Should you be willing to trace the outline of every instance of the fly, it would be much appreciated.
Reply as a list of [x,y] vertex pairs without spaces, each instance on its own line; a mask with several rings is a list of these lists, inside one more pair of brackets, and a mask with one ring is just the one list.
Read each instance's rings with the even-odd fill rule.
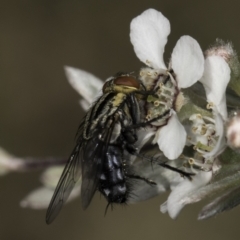
[[[141,122],[141,101],[146,99],[151,94],[141,82],[129,74],[119,73],[104,83],[102,90],[102,94],[98,100],[93,104],[80,125],[77,135],[77,143],[64,169],[56,188],[48,208],[46,216],[46,223],[51,223],[56,217],[69,196],[76,182],[82,177],[81,194],[82,206],[85,210],[89,205],[97,189],[105,197],[108,202],[108,206],[114,203],[122,204],[127,202],[131,193],[131,188],[130,179],[140,179],[152,185],[157,184],[151,180],[147,179],[136,174],[130,168],[129,160],[131,155],[139,155],[135,145],[138,139],[137,134],[137,129],[146,126],[151,122],[155,121],[155,118],[147,122]],[[189,174],[164,164],[159,164],[161,165],[189,177]]]

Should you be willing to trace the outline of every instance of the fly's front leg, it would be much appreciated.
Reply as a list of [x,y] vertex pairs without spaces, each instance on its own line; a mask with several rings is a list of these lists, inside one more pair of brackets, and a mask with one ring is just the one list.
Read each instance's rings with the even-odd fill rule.
[[[143,127],[143,128],[148,126],[152,124],[151,123],[155,122],[156,121],[161,119],[168,118],[169,113],[170,115],[170,110],[166,110],[164,113],[152,119],[145,122],[137,123],[139,124],[132,125],[126,128],[126,130],[131,129],[136,129],[142,127]],[[163,122],[165,123],[162,125],[163,126],[167,123]],[[157,126],[160,127],[161,127],[161,126]]]
[[132,124],[134,125],[140,123],[140,109],[138,101],[136,98],[136,95],[132,93],[133,94],[129,94],[127,101],[127,105],[129,109],[130,115],[132,120]]

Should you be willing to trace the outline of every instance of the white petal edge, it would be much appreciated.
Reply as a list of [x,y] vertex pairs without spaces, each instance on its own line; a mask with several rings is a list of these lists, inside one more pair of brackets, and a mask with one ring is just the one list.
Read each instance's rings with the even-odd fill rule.
[[133,19],[130,25],[130,38],[132,45],[133,43],[134,50],[138,58],[147,65],[154,68],[159,69],[159,68],[166,69],[163,58],[164,49],[167,42],[167,38],[170,32],[170,24],[167,18],[164,17],[162,13],[153,9],[148,9],[140,15]]
[[176,45],[173,50],[173,52],[171,58],[171,66],[174,71],[176,75],[176,79],[178,83],[179,88],[185,88],[189,87],[202,77],[204,69],[204,58],[203,53],[200,46],[196,40],[189,36],[182,36],[178,41]]
[[55,190],[44,187],[42,187],[34,190],[30,193],[22,200],[21,199],[20,205],[22,208],[41,209],[45,209],[47,208]]
[[67,79],[70,84],[90,105],[93,102],[100,89],[102,88],[103,82],[98,78],[92,74],[86,71],[79,69],[67,66],[64,67],[64,68]]
[[[13,165],[14,162],[15,164],[15,161],[13,161],[11,160],[16,158],[15,157],[9,153],[4,149],[1,146],[0,148],[0,176],[2,176],[10,172],[11,170],[12,169],[7,166],[11,165],[9,166]],[[16,166],[17,168],[18,166],[18,165],[17,163]],[[16,164],[17,162],[18,161],[17,159]]]
[[205,68],[203,76],[200,82],[202,82],[206,92],[207,100],[210,102],[214,103],[218,111],[226,121],[227,117],[226,100],[225,94],[226,88],[230,80],[230,75],[231,71],[228,65],[222,57],[218,56],[210,56],[206,58],[205,63]]
[[172,110],[172,114],[169,120],[168,121],[167,125],[159,129],[153,141],[153,143],[158,143],[160,149],[168,159],[172,160],[177,159],[182,152],[186,142],[186,132],[183,126],[179,121],[176,112]]
[[49,167],[41,174],[40,180],[42,184],[46,187],[50,189],[55,189],[56,185],[57,186],[59,179],[60,178],[64,168],[64,166],[60,165],[59,166],[55,166]]
[[160,211],[164,214],[168,212],[167,205],[167,201],[165,202],[164,203],[160,205]]
[[[200,172],[195,176],[193,177],[192,181],[185,179],[180,183],[176,187],[170,194],[167,201],[167,210],[171,218],[175,219],[184,206],[190,202],[188,202],[183,200],[188,194],[205,185],[211,180],[212,176],[212,172]],[[165,211],[166,213],[166,207],[162,207]]]
[[86,111],[90,108],[91,104],[87,101],[85,99],[81,99],[79,102],[80,106],[82,107],[84,111]]
[[[23,208],[40,209],[45,209],[47,208],[52,197],[54,192],[54,189],[50,189],[45,187],[41,187],[37,189],[36,189],[31,192],[20,202],[20,206]],[[75,186],[68,199],[67,202],[69,202],[80,196],[80,186],[78,185],[79,186]]]

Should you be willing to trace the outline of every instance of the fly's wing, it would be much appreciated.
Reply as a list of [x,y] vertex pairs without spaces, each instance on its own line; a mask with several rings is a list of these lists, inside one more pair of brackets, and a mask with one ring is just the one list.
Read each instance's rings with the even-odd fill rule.
[[85,210],[89,205],[92,199],[94,194],[98,187],[100,175],[102,171],[103,162],[105,158],[111,138],[113,130],[115,125],[115,121],[112,121],[111,125],[105,128],[95,132],[93,137],[90,141],[86,142],[86,145],[84,146],[82,162],[82,179],[81,194],[82,206]]
[[46,216],[46,223],[49,224],[54,220],[59,213],[63,205],[67,200],[75,184],[79,179],[81,175],[81,169],[80,165],[81,161],[79,155],[81,147],[81,143],[78,143],[74,149],[64,169],[56,188],[48,208]]
[[90,139],[82,141],[81,137],[79,138],[78,143],[74,149],[67,163],[61,176],[52,198],[48,208],[46,216],[46,221],[48,225],[56,218],[60,211],[63,205],[67,200],[75,184],[82,174],[81,196],[83,209],[86,209],[90,203],[96,190],[97,190],[99,181],[99,177],[101,173],[102,167],[102,162],[105,157],[115,124],[115,120],[111,120],[111,125],[95,130]]
[[99,179],[99,177],[100,173],[101,175],[103,154],[105,154],[106,150],[106,144],[102,141],[98,140],[97,137],[91,140],[92,141],[87,142],[83,152],[82,169],[82,178],[81,195],[82,205],[83,209],[86,209],[89,205],[98,187]]

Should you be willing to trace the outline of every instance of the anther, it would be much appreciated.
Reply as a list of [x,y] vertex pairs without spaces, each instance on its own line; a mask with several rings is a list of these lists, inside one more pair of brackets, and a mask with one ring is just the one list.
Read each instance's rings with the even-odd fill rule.
[[160,101],[156,101],[158,100],[154,101],[154,106],[157,107],[160,105]]
[[188,161],[189,164],[192,165],[195,163],[194,159],[193,158],[189,158]]
[[146,119],[149,120],[151,119],[151,114],[147,114],[149,115],[146,115]]
[[212,102],[209,102],[206,107],[208,109],[212,109],[214,105]]

